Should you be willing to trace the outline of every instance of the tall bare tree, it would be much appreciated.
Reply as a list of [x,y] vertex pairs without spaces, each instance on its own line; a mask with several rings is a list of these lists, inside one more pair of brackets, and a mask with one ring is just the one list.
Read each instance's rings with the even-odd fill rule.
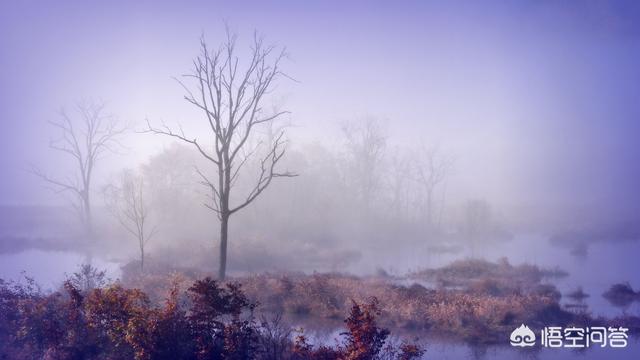
[[142,271],[144,271],[146,248],[147,243],[156,233],[157,227],[150,224],[150,206],[144,190],[145,186],[144,178],[130,170],[125,170],[115,184],[111,184],[106,187],[104,193],[106,203],[124,229],[132,235],[137,240],[140,254],[140,266]]
[[[147,132],[168,136],[190,144],[211,164],[216,177],[212,179],[198,169],[202,182],[210,191],[210,200],[205,205],[215,213],[220,221],[219,279],[225,279],[227,260],[228,228],[230,217],[253,202],[271,183],[274,178],[296,176],[288,171],[277,171],[276,166],[283,157],[286,149],[283,129],[270,140],[259,142],[254,146],[248,141],[258,127],[275,121],[288,112],[284,111],[265,111],[262,106],[266,96],[281,77],[288,77],[280,70],[280,65],[286,54],[285,50],[263,44],[263,39],[255,34],[247,61],[240,62],[236,48],[236,35],[227,30],[226,41],[215,50],[210,50],[205,41],[201,39],[201,53],[194,59],[192,72],[177,80],[186,92],[184,99],[200,111],[208,127],[206,139],[203,143],[196,137],[188,137],[180,126],[176,131],[163,123],[160,127],[154,127],[147,121]],[[250,160],[258,163],[253,186],[233,204],[232,194],[243,167]]]
[[434,146],[429,148],[423,147],[419,153],[415,160],[415,166],[416,180],[424,190],[426,199],[425,200],[426,221],[429,226],[434,225],[435,201],[435,191],[438,186],[443,183],[453,166],[455,160],[452,156],[441,153],[438,147]]
[[75,119],[64,110],[60,111],[60,120],[48,121],[60,133],[59,137],[50,141],[49,147],[66,155],[73,160],[76,168],[66,176],[60,178],[51,176],[36,167],[32,169],[34,173],[41,178],[57,193],[71,193],[72,203],[88,236],[93,234],[92,204],[91,199],[94,171],[98,163],[106,153],[114,151],[116,147],[121,146],[119,140],[126,130],[126,126],[121,126],[115,117],[105,112],[105,103],[90,102],[78,102],[74,108],[76,115]]

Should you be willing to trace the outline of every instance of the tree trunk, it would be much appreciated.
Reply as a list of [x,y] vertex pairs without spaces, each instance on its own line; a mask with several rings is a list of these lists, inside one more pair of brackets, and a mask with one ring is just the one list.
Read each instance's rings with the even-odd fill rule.
[[84,194],[82,199],[83,203],[84,219],[85,235],[90,238],[87,240],[92,243],[93,239],[93,225],[90,199],[88,194]]
[[141,259],[140,268],[141,272],[144,272],[144,267],[145,255],[143,241],[145,240],[142,240],[140,246],[140,261]]
[[220,239],[220,248],[219,265],[219,269],[218,274],[219,280],[224,280],[226,275],[227,251],[228,228],[229,214],[225,213],[221,214]]

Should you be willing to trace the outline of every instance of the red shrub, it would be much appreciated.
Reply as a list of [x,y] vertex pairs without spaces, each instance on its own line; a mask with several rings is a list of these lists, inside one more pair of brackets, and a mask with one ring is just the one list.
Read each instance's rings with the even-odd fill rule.
[[361,305],[353,301],[349,316],[345,321],[348,331],[345,333],[347,346],[346,346],[344,359],[353,360],[360,360],[375,359],[380,352],[389,334],[388,330],[378,327],[376,323],[375,318],[380,315],[378,300],[374,297],[370,303]]
[[253,314],[256,304],[247,298],[239,284],[231,283],[221,285],[209,277],[195,282],[186,292],[182,292],[177,281],[172,282],[164,306],[154,306],[142,290],[128,289],[118,284],[82,291],[69,280],[61,291],[46,295],[27,287],[8,285],[0,280],[0,339],[2,343],[0,356],[17,360],[38,358],[67,360],[96,359],[180,360],[212,359],[301,360],[412,359],[422,355],[421,349],[414,345],[403,344],[398,348],[385,344],[390,332],[377,326],[376,318],[380,313],[377,299],[363,305],[353,301],[349,316],[345,321],[347,329],[343,344],[332,347],[322,345],[314,348],[302,334],[292,341],[290,330],[277,323],[270,325],[264,320],[260,325],[254,319]]

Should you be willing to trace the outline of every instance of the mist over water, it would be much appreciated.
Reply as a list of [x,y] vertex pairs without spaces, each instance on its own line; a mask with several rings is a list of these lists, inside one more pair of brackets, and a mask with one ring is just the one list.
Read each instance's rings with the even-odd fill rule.
[[[409,287],[415,282],[431,289],[440,289],[435,282],[411,280],[410,274],[470,259],[564,271],[568,276],[542,280],[562,293],[561,306],[576,304],[569,294],[580,289],[589,296],[579,300],[594,317],[640,316],[640,300],[617,305],[602,296],[614,283],[640,290],[640,189],[640,98],[640,30],[640,6],[632,2],[484,2],[330,3],[301,5],[297,2],[224,4],[196,1],[95,4],[67,1],[54,8],[38,2],[0,4],[0,170],[0,279],[22,281],[26,273],[50,292],[59,289],[66,277],[87,261],[116,280],[141,261],[150,269],[216,274],[220,264],[221,226],[219,168],[202,153],[215,154],[221,140],[210,130],[215,126],[189,99],[189,73],[205,42],[213,48],[227,40],[225,29],[236,35],[240,68],[247,67],[255,38],[286,52],[281,63],[282,75],[261,101],[259,115],[278,114],[273,121],[258,122],[246,140],[227,205],[240,207],[229,219],[226,273],[234,279],[254,274],[343,274],[385,279]],[[89,133],[80,123],[95,110],[119,135],[96,158],[90,183],[79,172],[64,124]],[[479,349],[436,339],[430,352],[442,358],[509,358],[517,353],[500,347]],[[607,352],[574,353],[543,351],[538,358],[606,358]],[[276,174],[263,190],[265,170],[275,163]],[[137,226],[143,212],[146,228],[127,226],[133,208]],[[259,196],[241,207],[259,189]],[[630,346],[637,356],[636,339]]]

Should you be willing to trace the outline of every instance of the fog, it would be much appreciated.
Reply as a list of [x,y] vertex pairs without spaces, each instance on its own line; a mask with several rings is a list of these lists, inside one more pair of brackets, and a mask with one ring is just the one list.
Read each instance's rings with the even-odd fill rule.
[[[58,2],[55,7],[36,1],[0,3],[0,310],[0,358],[55,356],[122,358],[220,358],[295,359],[331,352],[337,358],[381,358],[380,351],[413,350],[412,358],[422,358],[424,346],[404,341],[411,336],[429,340],[428,355],[513,358],[521,346],[549,326],[599,326],[620,336],[637,335],[640,324],[640,262],[640,141],[640,6],[634,2],[470,1],[349,2],[243,1],[231,3],[206,1]],[[555,351],[544,344],[528,355],[538,358],[610,358],[609,347],[586,352]],[[636,347],[616,353],[616,358],[638,358]],[[64,335],[48,339],[50,319]],[[121,318],[122,326],[99,320],[99,314]],[[282,354],[270,357],[269,342]],[[514,333],[526,342],[514,345]],[[226,345],[245,340],[247,347]]]
[[[194,2],[180,6],[159,3],[119,4],[108,7],[71,2],[53,9],[27,4],[2,4],[0,46],[2,142],[0,154],[3,249],[24,249],[45,238],[46,247],[71,248],[84,237],[67,197],[52,191],[30,170],[35,168],[51,177],[64,178],[75,168],[71,158],[48,147],[61,133],[48,122],[60,120],[60,108],[74,116],[77,103],[104,103],[106,113],[129,127],[116,148],[102,155],[93,175],[92,197],[98,236],[90,247],[101,256],[126,261],[137,257],[136,243],[114,216],[104,189],[118,182],[125,170],[143,177],[150,222],[158,231],[148,243],[149,257],[214,268],[219,240],[217,216],[205,206],[208,194],[195,168],[212,175],[211,168],[194,148],[173,139],[143,132],[146,122],[180,128],[212,147],[203,115],[184,99],[185,91],[175,79],[188,72],[197,54],[201,35],[213,48],[225,39],[225,20],[238,36],[239,57],[247,56],[254,29],[270,44],[286,47],[288,55],[281,65],[286,74],[264,100],[264,107],[289,111],[270,127],[260,127],[250,140],[255,143],[284,128],[287,152],[278,166],[298,175],[275,180],[254,202],[229,220],[229,269],[236,272],[269,270],[374,272],[377,267],[400,271],[429,265],[411,262],[402,257],[418,249],[426,254],[455,253],[464,256],[480,256],[480,250],[524,234],[536,234],[579,254],[593,242],[638,239],[638,182],[640,175],[638,135],[639,33],[633,24],[639,9],[632,5],[526,3],[506,5],[465,3],[461,7],[442,3],[366,6],[362,3],[319,5],[304,10],[296,3],[224,5]],[[246,166],[230,201],[237,202],[250,191],[259,164]]]

